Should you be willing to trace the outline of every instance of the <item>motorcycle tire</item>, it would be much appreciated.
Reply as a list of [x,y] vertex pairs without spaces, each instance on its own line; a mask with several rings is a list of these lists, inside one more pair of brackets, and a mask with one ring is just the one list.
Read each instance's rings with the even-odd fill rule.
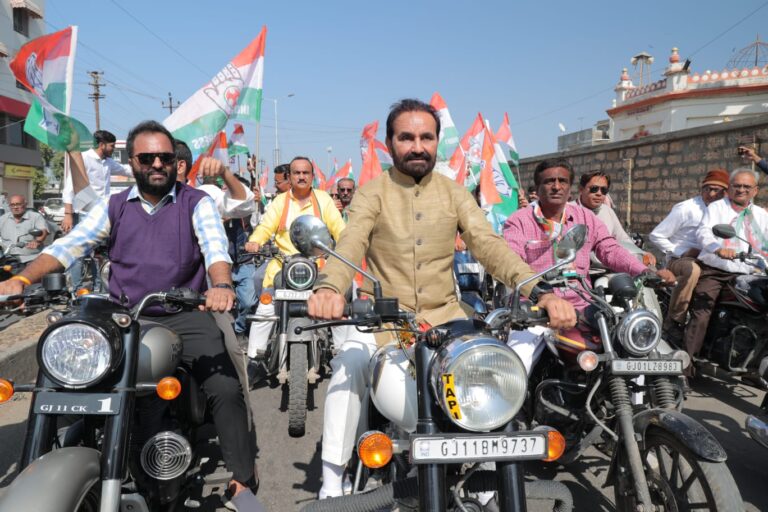
[[[744,511],[744,506],[740,493],[733,477],[725,462],[711,462],[698,457],[686,446],[669,433],[659,429],[649,429],[646,435],[645,448],[641,454],[654,505],[662,505],[664,510],[686,510],[696,503],[696,510],[708,510],[713,512]],[[614,485],[616,508],[617,512],[628,512],[638,510],[634,494],[626,495],[619,491],[619,485]],[[677,500],[682,496],[686,498],[687,503],[681,503]],[[687,483],[694,474],[695,481]],[[682,487],[687,487],[684,493]],[[670,475],[673,470],[676,474]]]
[[307,379],[308,363],[307,346],[301,343],[293,343],[289,345],[290,352],[289,357],[290,373],[289,377],[288,418],[288,432],[291,437],[302,437],[305,433],[305,429],[307,413],[307,405],[308,383]]
[[74,512],[99,512],[100,508],[101,494],[101,481],[97,481],[88,491]]

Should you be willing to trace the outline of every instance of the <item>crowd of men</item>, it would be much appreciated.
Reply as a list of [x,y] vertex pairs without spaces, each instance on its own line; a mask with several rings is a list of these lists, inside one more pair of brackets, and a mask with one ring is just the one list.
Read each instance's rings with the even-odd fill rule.
[[[714,303],[725,282],[752,269],[735,259],[738,252],[746,249],[745,242],[718,240],[712,233],[713,224],[728,223],[757,250],[767,249],[768,213],[751,202],[757,193],[757,176],[751,169],[713,170],[702,177],[700,195],[677,204],[649,238],[665,255],[664,269],[654,271],[655,257],[647,252],[642,262],[626,247],[632,243],[608,200],[611,182],[608,174],[594,171],[577,177],[566,159],[544,160],[536,168],[520,209],[506,220],[502,236],[496,235],[470,192],[450,179],[434,172],[441,119],[429,104],[409,99],[394,104],[386,121],[386,144],[395,166],[356,191],[354,179],[340,179],[328,193],[313,186],[315,170],[310,159],[300,156],[274,169],[275,196],[265,206],[257,179],[242,179],[217,160],[203,157],[197,167],[198,188],[185,185],[193,163],[188,145],[175,139],[160,123],[146,122],[135,127],[128,136],[129,165],[112,161],[115,137],[107,131],[95,132],[93,150],[70,153],[74,168],[66,189],[64,231],[72,232],[43,251],[23,272],[0,284],[0,294],[15,294],[53,270],[70,269],[100,242],[108,243],[112,267],[108,291],[113,300],[133,305],[146,293],[175,286],[187,286],[206,294],[207,313],[177,313],[152,317],[174,328],[184,340],[184,362],[191,367],[214,404],[213,414],[226,464],[234,475],[228,492],[237,511],[263,510],[254,495],[259,482],[253,463],[255,448],[246,396],[249,383],[238,360],[237,338],[248,339],[247,356],[255,361],[264,354],[272,324],[245,322],[248,312],[271,316],[275,308],[257,301],[263,290],[271,289],[282,264],[275,258],[258,267],[242,259],[243,254],[257,252],[271,240],[285,256],[298,252],[288,237],[291,224],[299,215],[313,215],[325,221],[341,255],[358,264],[365,259],[369,271],[381,281],[383,295],[398,298],[402,308],[416,313],[416,321],[432,326],[468,316],[456,293],[452,271],[456,234],[491,275],[511,287],[554,263],[554,248],[571,226],[585,224],[589,234],[574,263],[575,270],[587,275],[593,254],[608,270],[634,275],[652,272],[674,288],[669,314],[663,322],[666,335],[680,339],[692,356],[700,349]],[[334,328],[333,372],[326,397],[322,447],[322,498],[345,493],[344,471],[352,453],[367,377],[365,369],[376,347],[394,340],[349,328]],[[530,371],[539,359],[548,331],[573,328],[586,303],[576,291],[556,289],[540,279],[525,286],[522,293],[549,313],[549,325],[512,333],[508,341]],[[323,268],[308,304],[310,316],[321,319],[339,319],[356,272],[333,258]],[[40,225],[21,196],[10,197],[10,212],[0,217],[0,236],[6,241]],[[109,177],[113,174],[132,175],[136,186],[110,196]],[[18,248],[28,260],[38,255],[44,234]],[[768,164],[748,147],[743,153],[768,173]],[[372,285],[366,279],[358,289],[360,295],[372,295]],[[221,315],[231,309],[238,297],[234,320]],[[578,181],[578,195],[570,194]]]

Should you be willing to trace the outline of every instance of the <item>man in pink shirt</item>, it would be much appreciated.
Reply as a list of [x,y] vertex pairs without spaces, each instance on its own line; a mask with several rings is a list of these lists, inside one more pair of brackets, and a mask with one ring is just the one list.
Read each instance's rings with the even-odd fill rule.
[[[634,276],[649,271],[633,254],[624,249],[608,231],[607,227],[589,210],[568,201],[575,173],[565,159],[543,160],[533,171],[538,201],[529,207],[517,211],[507,219],[504,228],[504,236],[510,248],[536,271],[541,271],[553,265],[556,245],[570,228],[578,224],[585,224],[589,232],[584,246],[578,251],[576,259],[572,265],[574,270],[582,275],[588,275],[591,251],[595,253],[599,260],[613,272],[624,272]],[[544,337],[548,332],[548,328],[536,327],[525,331],[513,331],[510,336],[509,345],[519,354],[529,373],[544,348]],[[555,293],[571,303],[577,311],[583,310],[589,304],[574,291],[557,288]],[[666,269],[655,272],[666,282],[674,283],[674,275]]]

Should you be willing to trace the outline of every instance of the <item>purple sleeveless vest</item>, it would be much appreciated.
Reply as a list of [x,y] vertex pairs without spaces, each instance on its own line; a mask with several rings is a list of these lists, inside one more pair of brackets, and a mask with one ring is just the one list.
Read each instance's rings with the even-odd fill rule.
[[[138,199],[127,201],[131,188],[110,197],[108,211],[111,227],[109,253],[111,268],[109,287],[111,299],[118,302],[123,294],[127,299],[127,306],[134,307],[146,294],[168,290],[173,287],[188,287],[202,292],[207,289],[205,262],[193,226],[193,213],[197,204],[206,194],[184,184],[176,183],[176,201],[165,204],[153,215],[145,212]],[[146,313],[160,313],[155,308]]]

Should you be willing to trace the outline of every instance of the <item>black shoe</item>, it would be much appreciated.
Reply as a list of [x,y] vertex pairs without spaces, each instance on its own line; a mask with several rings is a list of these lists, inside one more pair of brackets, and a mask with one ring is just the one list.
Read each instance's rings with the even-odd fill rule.
[[247,367],[247,376],[250,389],[254,389],[258,383],[266,377],[266,369],[262,361],[250,358]]

